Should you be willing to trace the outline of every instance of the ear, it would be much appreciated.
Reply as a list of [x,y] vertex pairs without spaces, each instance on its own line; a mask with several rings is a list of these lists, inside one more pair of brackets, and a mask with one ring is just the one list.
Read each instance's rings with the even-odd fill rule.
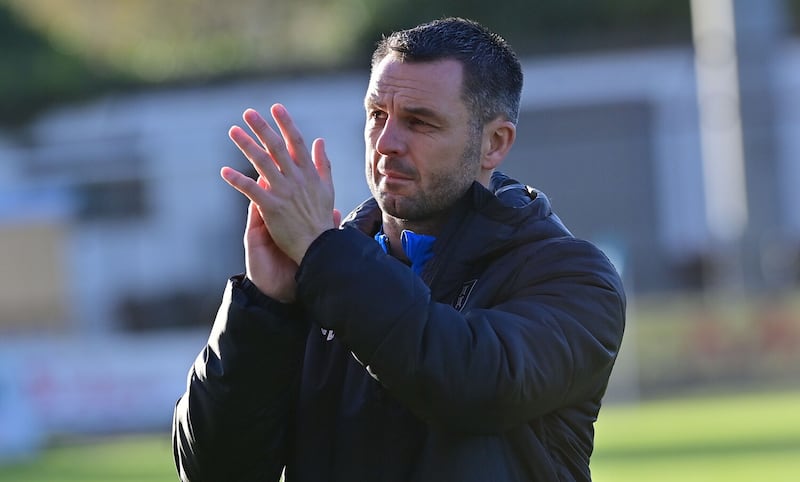
[[514,142],[516,135],[516,126],[510,121],[506,120],[502,117],[498,117],[487,124],[483,130],[481,167],[483,171],[492,171],[500,165],[510,150]]

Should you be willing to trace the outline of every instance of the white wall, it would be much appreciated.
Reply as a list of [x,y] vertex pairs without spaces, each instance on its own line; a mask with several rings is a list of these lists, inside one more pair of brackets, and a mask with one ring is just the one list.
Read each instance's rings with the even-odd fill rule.
[[[240,196],[219,178],[219,168],[230,163],[243,167],[247,163],[226,136],[232,124],[241,124],[241,112],[252,106],[267,114],[270,104],[281,101],[289,108],[310,142],[315,137],[324,137],[332,163],[337,196],[336,205],[345,212],[368,196],[363,174],[362,103],[365,80],[360,77],[340,76],[330,79],[307,79],[277,83],[255,82],[104,98],[82,106],[63,108],[42,118],[33,128],[40,162],[58,163],[81,157],[80,148],[96,158],[115,151],[115,143],[145,161],[142,176],[147,180],[152,208],[147,218],[134,222],[74,225],[71,243],[72,297],[74,304],[74,323],[80,329],[90,331],[108,329],[119,295],[130,292],[147,295],[176,286],[218,282],[221,291],[225,276],[243,270],[243,262],[231,267],[218,253],[220,245],[241,244],[244,216]],[[111,176],[129,169],[118,164],[106,166]],[[80,181],[74,178],[60,180],[64,185]],[[66,149],[72,149],[70,156],[58,157]]]
[[[34,145],[26,155],[54,165],[83,158],[108,159],[109,175],[127,175],[121,150],[143,161],[140,175],[147,179],[152,210],[147,218],[135,222],[73,225],[70,247],[73,323],[81,330],[94,331],[109,328],[115,304],[122,293],[133,292],[144,295],[177,286],[202,283],[223,285],[225,276],[244,269],[240,261],[217,256],[220,246],[241,246],[244,215],[239,195],[218,178],[219,167],[226,164],[246,165],[226,135],[231,124],[241,124],[241,111],[252,106],[266,113],[272,102],[284,102],[301,127],[309,144],[314,137],[324,137],[333,166],[338,208],[346,212],[368,195],[363,172],[363,94],[368,80],[366,72],[306,78],[244,82],[103,97],[82,105],[68,106],[49,112],[30,128]],[[653,151],[659,211],[658,236],[665,252],[677,254],[705,250],[708,234],[705,219],[692,53],[689,49],[666,49],[583,56],[535,59],[524,62],[526,79],[522,109],[619,100],[646,101],[653,108],[655,136]],[[784,92],[780,109],[783,195],[788,227],[800,237],[800,200],[796,187],[800,182],[798,127],[800,123],[797,91],[800,60],[796,44],[787,49],[778,80]],[[27,180],[67,186],[94,171],[65,170],[49,179]]]

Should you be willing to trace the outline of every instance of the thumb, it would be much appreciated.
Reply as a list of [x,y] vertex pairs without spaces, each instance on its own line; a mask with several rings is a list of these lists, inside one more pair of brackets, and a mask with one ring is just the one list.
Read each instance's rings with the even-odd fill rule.
[[251,201],[248,206],[247,219],[247,230],[254,229],[264,222],[263,221],[260,213],[256,204]]
[[332,183],[332,173],[330,160],[328,158],[325,149],[324,141],[321,137],[314,140],[312,147],[312,155],[313,161],[319,176],[322,179],[328,183]]
[[341,223],[342,215],[340,210],[334,208],[333,211],[333,216],[334,226],[339,227]]

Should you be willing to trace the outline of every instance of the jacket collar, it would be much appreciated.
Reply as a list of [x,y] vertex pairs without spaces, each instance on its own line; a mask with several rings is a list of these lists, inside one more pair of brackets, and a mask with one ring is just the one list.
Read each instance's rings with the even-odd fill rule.
[[[466,260],[484,256],[494,256],[497,252],[506,250],[515,245],[543,237],[572,235],[552,211],[549,199],[542,192],[520,183],[497,170],[492,176],[488,189],[476,181],[457,204],[434,244],[434,257],[444,249],[457,249]],[[373,238],[382,228],[382,214],[375,199],[371,197],[353,210],[343,222],[344,226],[354,227]],[[468,243],[452,243],[466,236],[470,239]]]

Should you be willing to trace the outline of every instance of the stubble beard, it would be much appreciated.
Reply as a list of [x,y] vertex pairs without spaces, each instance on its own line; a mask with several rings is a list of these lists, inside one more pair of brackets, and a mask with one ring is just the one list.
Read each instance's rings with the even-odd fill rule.
[[447,215],[457,202],[466,192],[476,179],[480,153],[480,135],[472,135],[461,156],[461,162],[455,170],[437,172],[429,177],[426,184],[429,188],[418,192],[411,196],[399,196],[381,192],[375,182],[373,175],[372,167],[368,166],[367,176],[370,189],[383,213],[392,217],[406,225],[406,229],[419,230],[410,227],[416,225],[424,225],[437,224]]

